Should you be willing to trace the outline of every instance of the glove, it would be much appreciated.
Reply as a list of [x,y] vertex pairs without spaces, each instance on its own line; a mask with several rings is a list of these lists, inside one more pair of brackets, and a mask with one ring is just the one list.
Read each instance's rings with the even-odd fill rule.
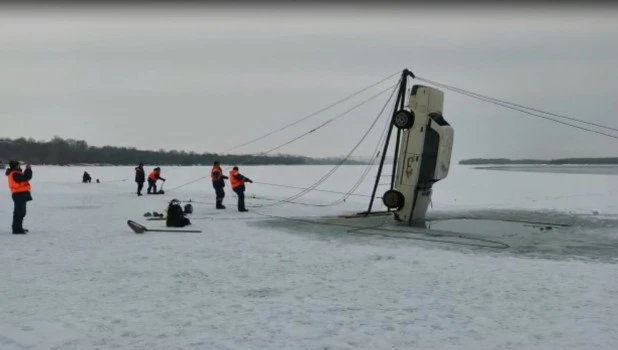
[[249,183],[253,183],[253,181],[252,180],[248,180]]

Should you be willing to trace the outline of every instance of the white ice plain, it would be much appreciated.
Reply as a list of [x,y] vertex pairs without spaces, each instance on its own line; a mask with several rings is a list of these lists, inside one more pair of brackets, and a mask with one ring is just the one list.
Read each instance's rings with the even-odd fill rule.
[[[471,249],[449,244],[380,236],[359,235],[344,228],[314,225],[286,229],[285,223],[270,226],[263,214],[320,220],[319,216],[351,214],[367,208],[368,197],[351,197],[339,205],[320,207],[286,203],[257,207],[296,194],[301,190],[261,184],[266,183],[307,187],[329,170],[329,166],[241,167],[240,171],[255,181],[247,190],[248,214],[235,211],[235,199],[228,189],[225,212],[214,210],[214,192],[207,178],[175,189],[210,172],[208,167],[162,167],[165,195],[136,197],[132,167],[34,167],[33,197],[24,225],[31,232],[26,235],[11,235],[12,202],[6,186],[0,186],[0,349],[507,349],[618,349],[618,267],[610,253],[601,259],[571,253],[549,258],[520,253],[516,250],[483,248]],[[613,247],[618,237],[618,227],[613,221],[618,213],[618,178],[614,175],[533,173],[480,170],[455,165],[448,178],[436,184],[430,216],[509,210],[539,215],[549,221],[561,215],[579,216],[597,224],[599,246]],[[203,233],[133,233],[125,222],[131,218],[151,228],[164,228],[163,221],[145,221],[144,212],[163,211],[170,199],[193,200],[192,228]],[[346,192],[362,172],[363,166],[346,166],[319,188]],[[318,204],[337,200],[341,195],[314,191],[295,201]],[[369,194],[375,174],[373,170],[356,193]],[[568,235],[596,236],[582,224],[572,228]],[[81,184],[81,174],[85,169],[102,183]],[[378,198],[376,210],[383,209]]]

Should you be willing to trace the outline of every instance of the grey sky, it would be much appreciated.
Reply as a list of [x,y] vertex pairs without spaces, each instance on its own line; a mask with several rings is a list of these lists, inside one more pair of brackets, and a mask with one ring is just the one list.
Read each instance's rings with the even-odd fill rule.
[[[105,10],[101,8],[26,10],[4,7],[0,12],[0,117],[3,121],[0,136],[48,139],[55,135],[85,140],[94,145],[110,144],[150,149],[175,149],[220,152],[307,115],[394,72],[408,68],[420,76],[507,100],[607,125],[618,127],[618,69],[618,20],[616,8],[587,10],[532,8],[516,9],[504,7],[489,10],[429,9],[411,7],[378,9],[300,8],[224,9],[204,6],[187,8]],[[518,157],[616,156],[617,140],[565,127],[446,91],[445,115],[455,128],[455,158],[507,156]],[[345,155],[363,133],[387,99],[388,93],[310,136],[279,150],[284,153],[324,156]],[[397,81],[396,78],[335,109],[250,146],[238,149],[235,153],[260,152],[287,141]],[[382,121],[355,155],[368,155],[373,151],[383,125]]]

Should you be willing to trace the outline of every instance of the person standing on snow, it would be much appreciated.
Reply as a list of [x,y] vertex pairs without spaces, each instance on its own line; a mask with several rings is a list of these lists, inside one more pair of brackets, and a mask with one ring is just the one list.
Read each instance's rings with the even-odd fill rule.
[[142,195],[141,192],[143,188],[145,180],[145,173],[143,167],[143,163],[139,163],[139,164],[135,169],[135,181],[137,184],[137,195],[140,196]]
[[147,190],[147,194],[157,194],[157,192],[156,181],[160,179],[161,180],[165,182],[166,180],[167,179],[161,177],[160,174],[161,170],[160,167],[157,167],[149,174],[148,179],[148,183],[149,185]]
[[233,167],[233,169],[230,173],[229,177],[232,189],[237,194],[238,198],[238,212],[246,212],[248,211],[245,207],[244,197],[245,185],[246,182],[253,183],[253,181],[239,173],[238,167]]
[[15,161],[9,161],[9,169],[6,170],[6,174],[8,181],[8,185],[11,192],[14,205],[12,228],[12,234],[24,234],[28,232],[28,230],[23,228],[23,220],[26,215],[26,206],[27,202],[32,200],[31,192],[31,187],[29,182],[32,178],[32,171],[30,165],[26,165],[26,170],[22,172],[19,162]]
[[229,178],[227,176],[223,175],[222,170],[220,166],[220,161],[215,161],[213,167],[211,171],[211,178],[213,187],[216,193],[216,209],[224,209],[226,208],[222,203],[224,196],[225,198],[225,194],[224,187],[225,189],[225,184],[224,180]]

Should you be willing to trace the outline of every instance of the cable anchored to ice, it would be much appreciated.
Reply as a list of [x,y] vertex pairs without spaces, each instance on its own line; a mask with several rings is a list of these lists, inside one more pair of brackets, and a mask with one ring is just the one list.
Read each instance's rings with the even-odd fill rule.
[[[359,178],[355,184],[351,187],[348,193],[352,193],[358,189],[362,183],[373,167],[380,156],[380,150],[385,140],[388,129],[391,123],[391,119],[387,119],[387,121],[381,135],[373,152],[374,156],[367,165],[363,173]],[[328,205],[333,205],[341,202],[346,200],[350,196],[342,196],[344,197],[332,202]],[[392,115],[394,110],[395,106],[393,105],[390,111],[389,115]],[[392,98],[393,94],[386,103],[388,104]],[[369,194],[367,197],[371,197]]]
[[360,145],[366,138],[371,131],[375,126],[378,120],[380,119],[393,96],[397,88],[401,81],[401,79],[395,86],[389,98],[384,105],[370,126],[355,145],[342,160],[341,160],[328,172],[321,178],[314,183],[305,190],[302,191],[297,194],[275,203],[262,206],[272,206],[283,203],[287,201],[294,200],[299,198],[310,192],[314,189],[321,184],[333,174],[347,161]]
[[210,174],[203,176],[188,182],[172,188],[167,190],[167,192],[168,192],[181,188],[199,181],[204,179],[206,178],[210,178]]
[[416,76],[418,77],[415,77],[419,80],[448,89],[452,91],[457,90],[468,94],[487,99],[518,107],[549,115],[569,120],[576,121],[581,123],[595,126],[615,131],[618,131],[618,128],[615,128],[575,118],[556,113],[544,111],[539,109],[533,108],[503,100],[486,96],[467,90],[459,88],[425,78]]
[[[379,93],[368,98],[344,112],[330,119],[318,126],[311,129],[310,131],[303,134],[276,147],[261,153],[262,154],[266,154],[274,151],[292,143],[310,134],[336,120],[348,114],[361,106],[382,95],[394,87],[389,86],[389,88],[381,91]],[[363,92],[382,83],[399,73],[395,73],[363,89],[358,91],[351,95],[333,104],[292,123],[282,128],[276,130],[244,144],[234,147],[237,148],[249,144],[266,137],[318,114]],[[170,192],[196,182],[210,177],[210,175],[205,175],[183,184],[167,190],[167,192]],[[348,157],[343,160],[347,162]],[[225,169],[232,169],[229,167]],[[399,84],[398,82],[395,86]]]
[[550,112],[548,112],[514,103],[486,96],[428,79],[417,76],[416,79],[470,97],[524,113],[533,116],[551,121],[578,129],[602,135],[613,138],[618,139],[618,136],[568,123],[557,119],[541,115],[540,113],[585,124],[596,126],[603,129],[618,131],[618,128],[615,128],[599,124]]
[[[313,189],[313,191],[318,192],[330,193],[337,194],[341,194],[350,196],[367,197],[371,197],[368,195],[345,192],[330,190],[317,189]],[[308,188],[309,187],[304,187],[285,185],[270,183],[254,181],[255,184],[257,184],[277,187],[294,189],[298,189],[307,190]]]
[[[314,190],[327,179],[341,166],[349,159],[354,152],[366,138],[382,115],[396,91],[396,86],[400,84],[398,83],[365,100],[328,121],[295,139],[277,147],[277,149],[283,147],[288,144],[309,134],[335,120],[342,117],[361,106],[387,92],[388,90],[393,89],[393,91],[378,115],[374,120],[368,129],[351,151],[326,174],[324,176],[309,187],[299,188],[304,190],[292,196],[264,206],[271,206],[283,203],[291,203],[296,199]],[[168,193],[175,190],[210,177],[210,175],[205,175],[191,181],[167,190]],[[345,196],[329,205],[333,205],[349,197],[348,193],[341,192]],[[352,193],[354,191],[359,187],[355,185],[351,191]],[[306,205],[319,206],[321,205],[308,204]],[[274,149],[264,152],[267,153],[273,151]],[[302,203],[296,202],[293,204],[304,204]],[[366,176],[365,172],[362,177]]]

